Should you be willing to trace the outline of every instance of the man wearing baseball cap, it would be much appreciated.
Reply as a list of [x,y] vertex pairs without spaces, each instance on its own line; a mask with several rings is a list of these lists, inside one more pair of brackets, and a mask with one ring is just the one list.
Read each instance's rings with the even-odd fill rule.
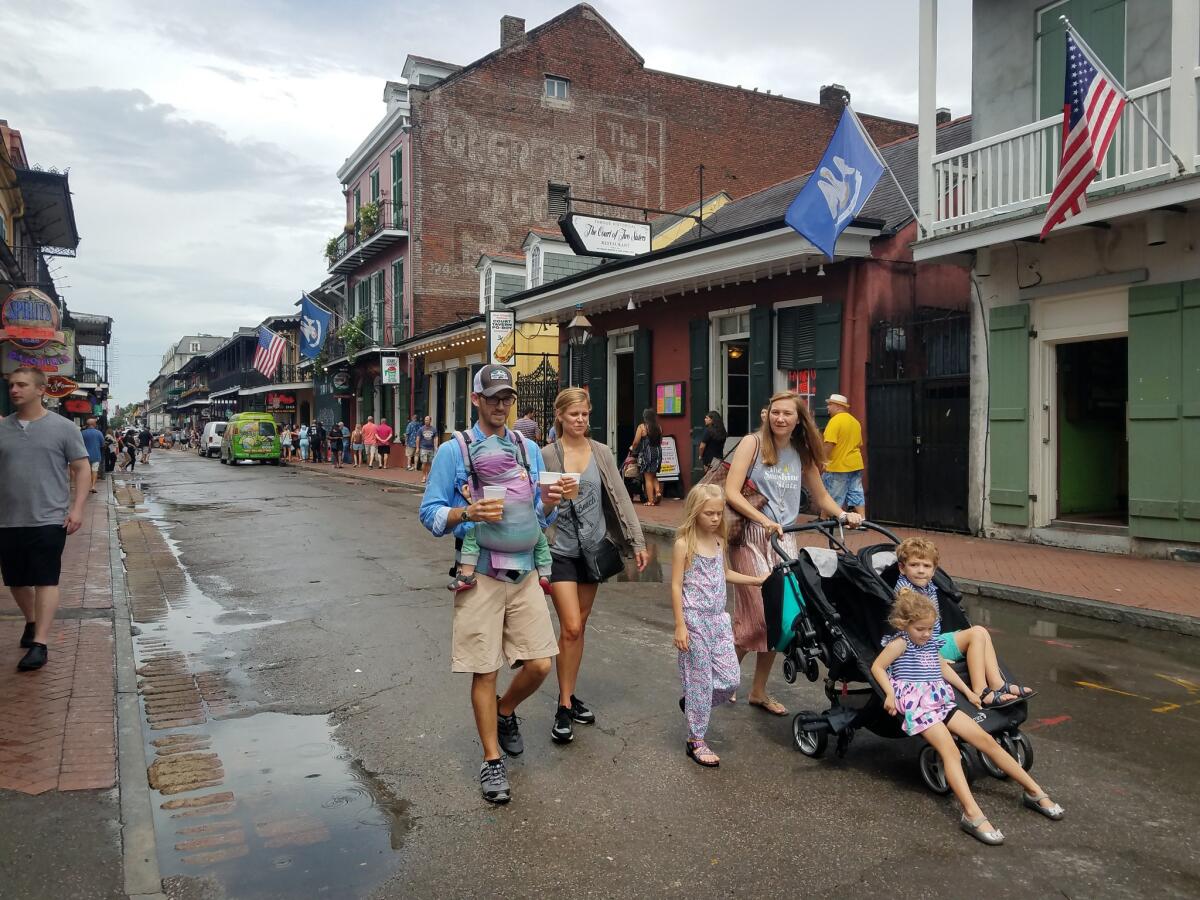
[[852,510],[865,518],[865,500],[862,481],[864,462],[862,451],[862,434],[860,422],[849,412],[850,404],[845,395],[834,393],[827,398],[827,405],[830,417],[825,429],[824,438],[828,461],[822,477],[827,490],[838,505]]
[[[485,801],[505,804],[512,798],[503,756],[518,756],[524,748],[516,714],[517,706],[536,691],[549,672],[558,648],[546,601],[535,570],[534,549],[543,529],[554,521],[562,494],[561,484],[539,486],[541,455],[534,443],[505,425],[517,395],[510,369],[495,364],[483,366],[475,376],[471,398],[477,417],[473,427],[440,445],[433,459],[420,509],[420,520],[431,533],[440,537],[452,531],[460,539],[473,528],[481,549],[473,588],[456,594],[452,622],[452,671],[472,674],[471,699],[483,753],[479,784]],[[506,664],[517,671],[502,698],[496,692],[498,671]],[[484,488],[504,486],[504,499],[486,499]],[[469,485],[470,499],[463,494]]]

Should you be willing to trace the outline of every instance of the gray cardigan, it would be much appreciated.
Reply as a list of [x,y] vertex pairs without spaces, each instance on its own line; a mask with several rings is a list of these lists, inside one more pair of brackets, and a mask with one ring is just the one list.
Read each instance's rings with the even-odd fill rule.
[[[604,492],[602,504],[605,516],[607,536],[620,546],[625,554],[645,550],[646,546],[640,523],[610,449],[607,445],[591,440],[592,455],[596,462]],[[545,470],[562,472],[564,466],[561,444],[557,442],[542,447],[543,466]]]

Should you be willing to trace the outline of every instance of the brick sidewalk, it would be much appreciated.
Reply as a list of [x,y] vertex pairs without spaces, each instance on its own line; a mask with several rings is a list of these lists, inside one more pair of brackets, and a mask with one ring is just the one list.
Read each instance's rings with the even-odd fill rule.
[[71,790],[111,788],[116,782],[115,682],[113,625],[111,616],[90,612],[112,609],[107,484],[102,482],[102,492],[91,496],[83,528],[67,539],[61,579],[62,603],[49,643],[49,662],[40,672],[17,673],[16,663],[24,652],[18,645],[24,621],[8,590],[0,590],[0,647],[8,651],[8,661],[0,664],[0,788],[36,795],[52,789]]
[[[894,528],[901,537],[921,535],[931,538],[939,546],[944,566],[955,577],[1060,596],[1089,599],[1121,606],[1200,618],[1200,564],[1056,548],[1020,542],[985,539],[963,535]],[[326,464],[298,464],[295,468],[324,475],[340,475],[420,488],[420,475],[399,469],[369,471],[365,467],[336,470]],[[635,506],[643,523],[673,529],[682,517],[682,501],[666,499],[657,507]],[[856,537],[856,546],[869,540]],[[822,544],[821,540],[812,537],[811,543]]]

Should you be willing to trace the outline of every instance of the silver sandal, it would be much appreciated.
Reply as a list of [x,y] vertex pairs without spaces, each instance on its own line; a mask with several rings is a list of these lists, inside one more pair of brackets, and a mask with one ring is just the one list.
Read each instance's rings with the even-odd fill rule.
[[1057,821],[1063,818],[1065,811],[1059,804],[1055,803],[1049,807],[1045,807],[1041,805],[1040,801],[1044,799],[1048,799],[1048,795],[1044,792],[1036,795],[1031,795],[1027,793],[1022,793],[1022,801],[1024,806],[1041,814],[1050,819]]
[[974,820],[969,820],[964,813],[960,820],[960,827],[967,833],[981,842],[990,845],[1001,845],[1004,841],[1004,836],[999,830],[985,831],[981,830],[981,826],[988,820],[984,814]]

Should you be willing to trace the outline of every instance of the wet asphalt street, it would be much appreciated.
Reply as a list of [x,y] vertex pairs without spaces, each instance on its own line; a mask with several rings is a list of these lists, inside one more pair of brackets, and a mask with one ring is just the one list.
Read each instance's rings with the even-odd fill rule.
[[[723,760],[718,770],[703,770],[686,759],[668,590],[654,581],[612,583],[601,589],[577,692],[598,714],[596,727],[577,726],[574,744],[558,747],[548,740],[556,693],[550,681],[521,708],[527,751],[508,765],[515,800],[504,809],[485,805],[478,792],[479,751],[467,699],[468,678],[449,673],[450,595],[444,588],[453,543],[429,537],[416,518],[418,495],[287,469],[223,465],[179,452],[159,452],[135,476],[143,492],[123,514],[144,533],[122,529],[128,566],[152,554],[160,582],[173,581],[165,610],[141,610],[138,663],[186,660],[209,705],[208,722],[145,728],[150,756],[169,734],[201,742],[224,766],[206,793],[222,815],[187,817],[159,808],[171,795],[154,793],[160,863],[173,897],[703,896],[1190,897],[1200,896],[1200,851],[1195,840],[1200,796],[1200,641],[990,601],[970,603],[972,620],[991,629],[1002,659],[1039,692],[1025,728],[1035,751],[1034,775],[1068,811],[1057,824],[1019,808],[1019,788],[979,774],[976,799],[1008,838],[1003,848],[987,848],[958,831],[955,803],[924,788],[915,762],[920,743],[858,735],[845,758],[808,759],[792,749],[790,718],[773,718],[740,702],[717,711],[708,738]],[[776,677],[771,690],[792,711],[824,708],[820,686]],[[645,574],[662,579],[667,573],[657,560]],[[171,552],[152,549],[156,531]]]

